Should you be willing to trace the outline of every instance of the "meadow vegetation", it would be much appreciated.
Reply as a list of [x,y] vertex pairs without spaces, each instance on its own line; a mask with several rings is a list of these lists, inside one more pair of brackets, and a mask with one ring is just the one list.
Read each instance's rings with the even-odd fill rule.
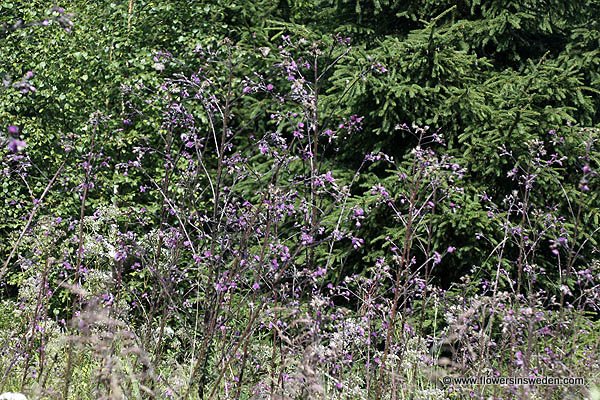
[[[537,1],[256,0],[66,2],[62,5],[6,0],[0,4],[0,265],[0,392],[20,392],[37,399],[600,399],[600,21],[600,1]],[[459,382],[464,378],[564,379],[548,384]]]

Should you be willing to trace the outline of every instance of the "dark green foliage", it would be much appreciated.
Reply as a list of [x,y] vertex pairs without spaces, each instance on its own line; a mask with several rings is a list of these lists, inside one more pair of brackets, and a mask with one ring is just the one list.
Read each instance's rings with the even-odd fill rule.
[[[530,202],[540,208],[557,206],[569,222],[566,228],[571,235],[578,236],[581,223],[568,208],[568,199],[579,198],[582,202],[580,218],[591,223],[584,230],[591,232],[596,226],[598,204],[596,195],[579,192],[585,158],[581,153],[586,143],[571,126],[595,126],[599,123],[598,68],[598,39],[597,2],[462,2],[458,4],[441,2],[338,2],[343,19],[354,6],[358,18],[351,22],[372,33],[364,43],[357,43],[358,51],[337,69],[332,80],[331,94],[350,91],[346,105],[352,112],[368,116],[366,133],[354,137],[343,152],[350,160],[369,150],[382,150],[401,158],[416,142],[403,131],[394,129],[398,124],[408,123],[439,129],[448,143],[447,154],[454,156],[457,163],[467,169],[465,191],[457,211],[438,210],[435,237],[439,248],[442,243],[458,245],[459,249],[448,265],[451,276],[467,272],[472,265],[480,265],[498,243],[493,241],[488,245],[475,239],[475,233],[489,230],[490,221],[479,200],[484,191],[497,201],[520,187],[506,176],[513,167],[526,165],[532,158],[531,143],[538,140],[548,145],[548,153],[569,154],[563,166],[538,170],[538,179],[530,195]],[[550,145],[552,129],[567,137],[568,147]],[[537,261],[551,267],[554,261],[547,248]],[[587,247],[579,255],[582,261],[591,256]],[[382,220],[373,221],[373,232],[379,231]],[[387,69],[386,73],[374,72],[379,63]],[[390,230],[400,232],[403,226],[392,225]],[[513,157],[501,156],[503,146]],[[370,75],[360,75],[363,70],[374,70]],[[393,28],[385,24],[390,20],[396,21]],[[379,173],[372,183],[386,175]],[[377,23],[381,17],[386,23]]]
[[[61,163],[66,160],[65,170],[45,201],[56,216],[78,218],[80,200],[75,190],[85,177],[80,166],[93,143],[105,158],[96,160],[95,187],[88,200],[92,208],[108,202],[127,208],[152,203],[150,195],[139,192],[141,186],[159,182],[165,171],[161,163],[147,168],[156,172],[153,177],[115,173],[116,166],[134,159],[132,147],[141,143],[156,145],[160,140],[163,107],[169,98],[139,100],[174,73],[190,73],[201,64],[193,50],[198,47],[218,49],[224,36],[233,42],[236,86],[260,70],[265,80],[286,91],[289,85],[281,71],[265,69],[276,60],[277,47],[284,33],[330,43],[335,33],[351,37],[353,49],[328,70],[320,82],[321,108],[328,113],[328,124],[334,127],[340,114],[365,116],[363,131],[351,135],[339,149],[327,148],[323,157],[337,176],[348,181],[368,151],[384,151],[403,163],[417,139],[396,127],[403,124],[426,126],[442,134],[448,146],[438,149],[466,170],[463,193],[455,193],[457,209],[441,204],[430,217],[436,229],[431,236],[437,247],[457,246],[457,252],[445,262],[453,279],[478,264],[497,244],[492,237],[486,246],[474,234],[491,232],[490,221],[480,196],[485,192],[497,201],[520,187],[506,176],[515,165],[525,167],[532,158],[531,147],[536,139],[546,144],[548,152],[568,157],[562,165],[539,171],[529,202],[537,207],[557,207],[567,220],[565,230],[580,238],[597,227],[598,196],[595,176],[588,181],[589,192],[580,192],[583,164],[597,170],[597,148],[586,149],[579,128],[597,126],[600,116],[600,37],[598,1],[464,1],[324,0],[316,2],[294,0],[230,1],[196,2],[177,0],[169,1],[71,2],[66,11],[73,14],[74,26],[67,32],[57,24],[46,26],[28,24],[54,15],[45,2],[4,2],[0,8],[2,40],[0,74],[18,79],[31,69],[36,93],[23,94],[9,87],[1,92],[0,115],[3,125],[20,125],[32,162],[30,187],[3,176],[0,233],[4,238],[24,224],[21,218]],[[270,129],[269,111],[281,106],[268,97],[257,96],[236,104],[232,123],[242,144],[250,134]],[[377,250],[382,229],[391,236],[402,234],[403,224],[376,213],[366,221],[363,231],[370,250]],[[357,204],[369,202],[364,192],[379,180],[394,181],[396,174],[377,166],[354,190]],[[338,250],[349,270],[359,270],[363,262],[347,248]],[[550,130],[555,130],[566,139],[565,145],[553,145]],[[190,102],[190,112],[206,122],[203,110]],[[587,246],[579,254],[582,263],[591,256]],[[541,254],[539,262],[552,265],[553,259]],[[3,255],[10,246],[6,240],[0,245]],[[73,148],[69,154],[60,147],[66,143]],[[566,200],[577,198],[580,203],[574,206]],[[365,252],[369,263],[376,253]],[[159,51],[171,54],[154,59]],[[512,158],[502,156],[502,145]],[[103,120],[97,126],[90,119]],[[22,19],[19,29],[13,24]]]

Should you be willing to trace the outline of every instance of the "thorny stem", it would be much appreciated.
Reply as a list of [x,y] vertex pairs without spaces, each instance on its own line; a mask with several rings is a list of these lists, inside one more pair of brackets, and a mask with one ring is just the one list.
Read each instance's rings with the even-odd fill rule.
[[[84,245],[84,223],[86,204],[90,181],[92,167],[91,162],[93,158],[93,153],[95,145],[95,138],[98,127],[98,121],[93,121],[93,134],[91,140],[90,151],[88,152],[87,163],[86,167],[84,168],[85,172],[83,191],[81,198],[79,226],[78,246],[75,269],[74,284],[77,285],[81,268],[81,264],[83,259]],[[72,339],[69,343],[67,355],[67,361],[65,373],[65,382],[63,390],[63,398],[67,400],[72,377],[73,361],[73,355],[75,343]],[[79,304],[77,297],[72,305],[73,313],[75,315],[75,311]]]
[[45,198],[47,194],[54,185],[57,179],[60,175],[68,159],[65,159],[61,164],[45,188],[37,202],[35,203],[33,208],[25,225],[21,231],[17,240],[11,249],[9,255],[4,262],[1,270],[0,271],[0,279],[2,279],[8,270],[9,263],[14,256],[18,248],[26,233],[29,229],[32,223],[35,216],[41,207],[43,199]]
[[[193,380],[197,373],[201,371],[200,381],[198,385],[198,393],[200,398],[203,398],[207,377],[207,370],[210,356],[212,349],[212,343],[217,319],[220,308],[221,294],[215,292],[213,283],[218,279],[219,267],[216,260],[212,258],[212,267],[209,273],[209,284],[213,286],[209,290],[213,291],[212,296],[207,296],[207,300],[211,297],[213,299],[205,301],[205,321],[204,336],[199,356],[193,369],[191,374],[186,392],[186,398],[189,394]],[[229,133],[230,117],[233,94],[233,68],[230,44],[226,43],[228,51],[227,64],[228,72],[227,91],[225,97],[225,103],[223,108],[221,137],[218,147],[218,155],[216,177],[214,191],[214,200],[212,217],[213,225],[211,235],[210,252],[212,256],[216,252],[217,236],[220,226],[220,219],[217,218],[219,214],[220,206],[221,189],[223,177],[223,168],[225,145]]]
[[[414,224],[417,197],[420,189],[420,180],[415,179],[414,185],[411,190],[409,204],[408,217],[406,225],[401,258],[396,272],[396,276],[394,286],[394,295],[386,332],[385,345],[379,370],[380,381],[376,389],[375,398],[380,399],[384,383],[384,372],[387,358],[391,349],[392,341],[392,337],[395,331],[396,318],[398,311],[400,297],[406,295],[408,282],[406,280],[401,293],[401,281],[404,273],[410,264],[410,254],[412,247],[413,224]],[[412,164],[412,176],[416,176],[417,170],[417,160]],[[422,135],[419,139],[419,147],[421,143]]]

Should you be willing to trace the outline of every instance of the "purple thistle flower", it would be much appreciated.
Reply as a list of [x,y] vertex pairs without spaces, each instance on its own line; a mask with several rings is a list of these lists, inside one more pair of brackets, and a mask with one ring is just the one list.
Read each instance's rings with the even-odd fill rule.
[[10,138],[7,147],[10,152],[15,153],[22,151],[27,145],[24,141],[18,139],[12,138]]
[[9,125],[8,128],[8,133],[12,135],[17,135],[19,132],[19,127],[18,127],[14,125]]
[[517,351],[515,354],[515,364],[520,367],[524,365],[523,358],[523,354],[521,351]]
[[352,240],[351,238],[353,248],[356,249],[360,248],[364,244],[364,240],[360,238],[353,237]]
[[223,283],[219,282],[215,284],[215,288],[217,292],[226,292],[228,289],[226,285]]
[[436,265],[440,263],[442,258],[440,254],[436,251],[434,251],[433,258],[433,265]]
[[384,187],[380,184],[375,184],[371,189],[371,194],[375,195],[378,194],[383,197],[385,198],[389,198],[389,196],[390,196],[385,187]]
[[324,180],[329,183],[333,184],[335,181],[335,177],[334,179],[331,171],[328,171],[324,176]]
[[258,146],[259,148],[260,153],[263,154],[263,155],[268,153],[268,147],[266,143],[262,142],[260,142]]
[[312,236],[305,232],[302,232],[301,235],[301,241],[303,245],[305,245],[313,243],[314,240]]

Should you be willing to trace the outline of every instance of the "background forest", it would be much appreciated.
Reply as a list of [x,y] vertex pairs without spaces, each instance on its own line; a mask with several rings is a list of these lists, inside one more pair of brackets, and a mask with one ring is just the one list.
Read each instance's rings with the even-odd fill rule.
[[[148,0],[48,2],[0,1],[0,300],[0,392],[20,392],[37,399],[600,399],[600,2],[596,0],[447,1],[351,0]],[[463,377],[561,378],[552,384],[476,384],[457,380]]]

